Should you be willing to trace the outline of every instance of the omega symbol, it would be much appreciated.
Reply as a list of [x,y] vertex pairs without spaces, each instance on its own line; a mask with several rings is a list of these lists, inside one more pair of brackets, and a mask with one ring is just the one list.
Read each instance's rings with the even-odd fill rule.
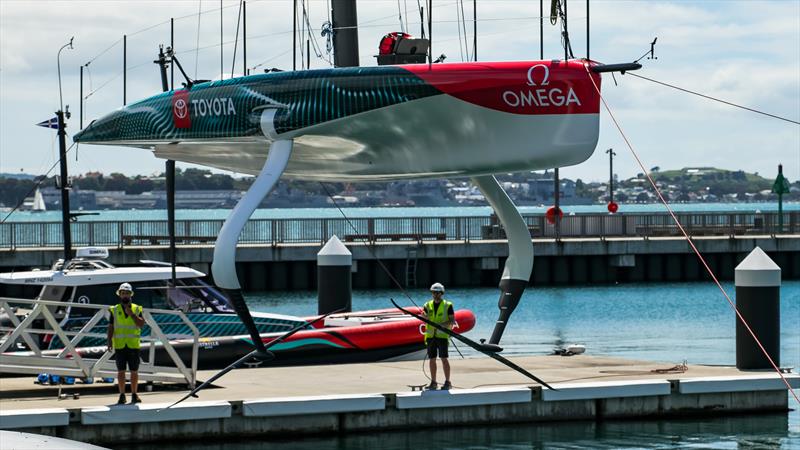
[[[538,64],[533,66],[528,70],[527,75],[528,86],[538,86],[536,85],[547,86],[549,83],[549,68],[544,64]],[[543,75],[539,84],[534,81],[534,75],[537,68],[542,68],[543,72]]]

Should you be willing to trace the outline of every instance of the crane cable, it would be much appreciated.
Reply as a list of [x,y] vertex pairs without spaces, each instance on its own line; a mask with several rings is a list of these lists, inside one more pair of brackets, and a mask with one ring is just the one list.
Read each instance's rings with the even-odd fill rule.
[[761,351],[788,389],[800,406],[800,397],[796,394],[780,369],[766,350],[748,323],[744,318],[696,246],[666,200],[636,151],[614,115],[605,99],[601,93],[599,87],[595,81],[589,67],[588,63],[584,63],[584,67],[594,88],[617,129],[638,165],[642,170],[661,202],[665,207],[678,228],[697,257],[725,298],[735,313],[740,322],[744,325],[748,332],[756,342]]

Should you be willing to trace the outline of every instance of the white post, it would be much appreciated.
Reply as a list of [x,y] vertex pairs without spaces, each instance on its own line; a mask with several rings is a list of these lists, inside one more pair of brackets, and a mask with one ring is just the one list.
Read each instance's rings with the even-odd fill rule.
[[[735,268],[736,305],[742,317],[748,324],[776,365],[780,365],[780,299],[781,269],[761,248],[757,247]],[[737,317],[736,326],[736,368],[741,369],[771,369],[772,365],[743,323]]]

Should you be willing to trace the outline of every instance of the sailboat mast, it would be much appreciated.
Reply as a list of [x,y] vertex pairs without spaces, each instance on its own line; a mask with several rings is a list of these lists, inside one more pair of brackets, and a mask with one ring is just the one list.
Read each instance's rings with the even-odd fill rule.
[[359,67],[357,9],[356,0],[332,0],[331,5],[332,26],[334,31],[333,35],[334,57],[334,63],[335,67]]

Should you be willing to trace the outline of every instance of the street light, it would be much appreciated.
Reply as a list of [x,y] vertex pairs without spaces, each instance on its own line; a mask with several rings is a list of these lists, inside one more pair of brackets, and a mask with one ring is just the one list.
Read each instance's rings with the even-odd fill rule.
[[618,205],[614,202],[613,195],[613,158],[616,154],[611,147],[606,152],[609,156],[609,201],[607,207],[609,212],[614,213],[618,210]]
[[74,37],[75,36],[71,37],[69,42],[61,47],[58,52],[57,57],[58,78],[59,84],[60,109],[60,112],[64,110],[63,104],[62,85],[61,81],[60,60],[60,55],[62,50],[68,47],[71,49],[74,49],[73,45],[72,45]]
[[64,111],[60,65],[60,56],[63,49],[67,48],[74,49],[72,45],[74,37],[71,37],[69,42],[60,48],[57,55],[57,59],[59,90],[60,108],[56,113],[58,124],[59,156],[60,174],[59,188],[61,192],[62,224],[62,228],[64,249],[64,267],[68,266],[66,263],[71,257],[71,246],[72,246],[70,225],[71,215],[69,197],[69,182],[67,169],[66,148],[66,129],[65,119],[69,118],[69,111]]

